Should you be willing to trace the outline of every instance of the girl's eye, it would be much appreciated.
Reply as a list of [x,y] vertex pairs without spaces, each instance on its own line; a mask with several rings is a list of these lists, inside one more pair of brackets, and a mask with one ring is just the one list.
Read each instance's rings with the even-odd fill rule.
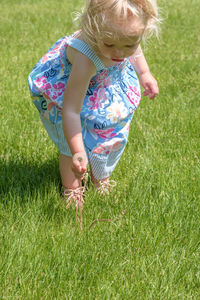
[[105,43],[103,44],[107,47],[113,47],[115,45],[111,44],[107,44]]
[[134,45],[126,45],[127,48],[134,48],[136,46]]

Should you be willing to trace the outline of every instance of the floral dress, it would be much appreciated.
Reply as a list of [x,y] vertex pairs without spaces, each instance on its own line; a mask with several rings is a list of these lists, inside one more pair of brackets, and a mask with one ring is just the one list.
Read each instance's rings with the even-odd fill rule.
[[29,86],[33,101],[39,112],[43,123],[50,137],[58,147],[59,151],[65,155],[72,156],[62,130],[62,106],[64,93],[71,69],[71,65],[66,56],[66,48],[70,46],[80,51],[86,55],[92,60],[96,67],[97,71],[96,75],[91,79],[83,104],[80,116],[81,120],[83,140],[88,160],[95,178],[99,180],[110,176],[122,154],[127,143],[130,123],[134,113],[141,99],[139,82],[135,71],[128,58],[114,66],[105,67],[94,51],[86,44],[82,41],[76,39],[72,36],[64,37],[57,41],[43,57],[39,61],[30,74],[28,80]]

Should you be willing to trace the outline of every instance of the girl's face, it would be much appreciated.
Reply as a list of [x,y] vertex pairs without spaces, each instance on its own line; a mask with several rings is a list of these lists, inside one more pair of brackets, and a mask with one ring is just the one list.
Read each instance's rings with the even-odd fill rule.
[[144,25],[142,21],[138,18],[128,17],[125,24],[123,20],[115,21],[110,17],[107,22],[107,26],[101,31],[109,32],[113,31],[114,35],[106,36],[106,35],[97,39],[97,46],[99,51],[102,56],[113,61],[121,61],[125,58],[131,56],[135,52],[138,47],[142,37],[144,29]]
[[99,40],[97,44],[97,46],[102,57],[103,57],[116,62],[119,62],[124,60],[124,58],[131,56],[136,50],[138,48],[141,38],[137,36],[138,37],[131,37],[133,38],[127,37],[122,37],[118,39],[114,39],[110,37],[105,37]]

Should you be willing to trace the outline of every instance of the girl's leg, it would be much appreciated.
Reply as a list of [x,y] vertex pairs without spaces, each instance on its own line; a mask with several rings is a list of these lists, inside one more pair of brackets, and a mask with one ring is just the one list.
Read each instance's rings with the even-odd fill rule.
[[63,202],[66,208],[67,208],[73,203],[71,202],[75,202],[76,206],[75,223],[75,229],[77,229],[78,211],[80,208],[80,229],[82,229],[82,216],[83,202],[84,204],[83,198],[84,188],[81,184],[81,180],[76,178],[71,168],[72,166],[72,157],[66,156],[62,154],[60,154],[59,163],[60,171],[62,182],[63,190],[64,188],[63,195]]
[[64,154],[60,154],[59,163],[61,177],[62,183],[64,189],[75,189],[81,186],[81,180],[77,179],[74,174],[71,168],[72,166],[72,157],[63,155]]

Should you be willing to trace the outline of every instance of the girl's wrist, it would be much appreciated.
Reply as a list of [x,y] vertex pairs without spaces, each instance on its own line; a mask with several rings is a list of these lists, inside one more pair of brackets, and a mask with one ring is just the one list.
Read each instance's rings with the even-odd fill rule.
[[140,77],[148,73],[150,73],[150,71],[147,67],[147,69],[142,70],[138,72],[139,77]]

